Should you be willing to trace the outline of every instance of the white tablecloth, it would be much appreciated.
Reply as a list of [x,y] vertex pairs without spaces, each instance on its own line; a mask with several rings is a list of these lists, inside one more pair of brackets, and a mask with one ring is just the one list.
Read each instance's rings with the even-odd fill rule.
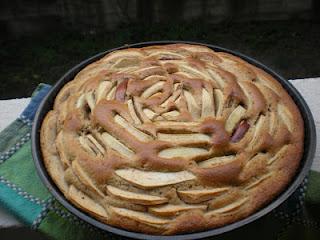
[[[313,114],[316,124],[317,134],[320,138],[320,95],[320,77],[316,78],[312,78],[294,80],[290,82],[300,91],[300,92],[305,99],[309,106]],[[0,100],[0,131],[6,127],[11,122],[16,119],[29,102],[31,98],[23,98],[19,99]],[[0,227],[16,226],[20,224],[18,221],[4,210],[5,209],[0,209]],[[320,171],[320,142],[318,139],[317,146],[316,155],[311,169],[315,170]]]

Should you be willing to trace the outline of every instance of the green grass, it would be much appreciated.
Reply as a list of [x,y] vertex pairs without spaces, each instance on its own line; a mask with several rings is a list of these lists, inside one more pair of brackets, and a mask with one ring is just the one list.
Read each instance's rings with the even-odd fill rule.
[[1,99],[30,96],[33,89],[41,82],[53,84],[71,67],[83,60],[97,53],[114,47],[137,42],[156,40],[185,40],[205,42],[236,50],[253,57],[269,66],[287,78],[299,78],[315,76],[320,76],[320,33],[320,24],[318,23],[288,21],[239,23],[234,24],[228,23],[213,25],[202,24],[200,20],[188,23],[161,25],[123,25],[115,31],[106,33],[102,32],[94,34],[70,32],[62,30],[44,33],[40,35],[26,36],[14,39],[1,39],[0,56],[2,60],[0,66],[0,76],[1,82],[0,95]]

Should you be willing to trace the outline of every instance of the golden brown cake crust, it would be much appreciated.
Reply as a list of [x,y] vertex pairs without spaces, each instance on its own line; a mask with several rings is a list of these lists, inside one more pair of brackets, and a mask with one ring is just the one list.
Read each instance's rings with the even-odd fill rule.
[[217,227],[237,221],[251,214],[269,202],[287,186],[297,170],[303,151],[304,126],[300,113],[290,96],[274,78],[262,70],[231,54],[214,51],[204,46],[181,44],[173,44],[120,50],[110,53],[86,67],[71,81],[62,88],[55,100],[54,108],[47,115],[41,127],[41,146],[45,165],[50,175],[66,197],[79,208],[105,223],[133,231],[164,235],[199,231]]

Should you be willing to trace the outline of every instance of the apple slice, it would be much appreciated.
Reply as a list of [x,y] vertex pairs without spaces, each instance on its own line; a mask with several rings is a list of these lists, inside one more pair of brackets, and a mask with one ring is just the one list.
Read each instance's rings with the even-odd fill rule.
[[147,98],[160,91],[162,88],[165,82],[164,81],[160,81],[156,83],[155,84],[148,88],[142,93],[141,97],[146,99]]
[[173,52],[160,50],[158,51],[154,50],[156,51],[152,51],[150,55],[149,53],[149,57],[156,57],[160,60],[178,60],[182,59],[183,56],[179,54]]
[[85,137],[84,136],[80,136],[79,139],[79,141],[81,145],[86,151],[95,155],[97,155],[99,152],[97,150],[89,140]]
[[81,182],[88,188],[100,195],[102,197],[106,196],[105,195],[101,190],[96,187],[94,182],[93,181],[83,169],[78,162],[74,160],[72,163],[72,168]]
[[240,141],[244,136],[250,127],[250,126],[247,122],[246,120],[242,120],[232,135],[231,140],[231,142],[235,143]]
[[90,134],[86,135],[86,136],[90,144],[88,145],[90,145],[94,148],[95,152],[97,152],[101,154],[102,155],[103,155],[105,151],[104,149],[96,139]]
[[180,64],[179,69],[180,67],[180,71],[185,73],[189,76],[187,77],[193,77],[205,79],[210,79],[209,75],[197,70],[197,69],[194,68],[190,66],[186,65]]
[[95,101],[93,93],[93,91],[91,91],[87,93],[86,92],[85,97],[87,102],[91,110],[93,110],[95,106]]
[[166,73],[162,67],[158,66],[152,66],[141,69],[141,68],[133,72],[133,74],[139,75],[137,76],[142,80],[150,76],[161,75],[159,76],[164,76]]
[[98,102],[105,97],[106,97],[107,93],[108,93],[112,86],[112,83],[109,81],[102,81],[99,85],[97,89],[96,94],[97,102]]
[[107,214],[105,209],[99,204],[98,204],[84,193],[80,191],[72,185],[70,185],[69,190],[67,195],[69,199],[72,199],[75,203],[83,208],[90,213],[96,216],[104,218],[107,218]]
[[127,103],[128,105],[128,109],[131,116],[135,124],[141,124],[141,121],[137,115],[134,107],[133,101],[131,98],[130,101],[129,99]]
[[101,134],[102,138],[102,140],[105,144],[108,147],[112,148],[112,149],[117,151],[118,152],[122,155],[130,159],[134,157],[134,152],[123,144],[118,140],[109,134],[110,133],[105,132]]
[[116,86],[113,86],[108,93],[106,98],[107,100],[111,100],[114,99],[116,90]]
[[206,210],[208,206],[204,205],[189,205],[185,204],[181,205],[177,205],[167,204],[168,205],[157,207],[150,207],[148,211],[158,216],[166,217],[178,215],[181,212],[191,210]]
[[208,116],[214,115],[214,111],[213,96],[210,96],[209,92],[205,89],[203,87],[202,92],[202,104],[201,117],[204,118]]
[[82,94],[78,99],[76,103],[76,108],[80,108],[84,106],[86,103],[86,94]]
[[209,69],[207,70],[210,76],[210,80],[216,85],[217,85],[221,88],[225,88],[224,87],[227,83],[221,76],[217,71],[215,68],[215,70],[213,69]]
[[135,211],[123,208],[121,208],[110,206],[109,208],[112,212],[112,213],[124,218],[126,218],[139,222],[146,224],[159,225],[163,225],[169,223],[170,221],[169,219],[165,219],[153,216],[150,214],[142,212]]
[[274,162],[280,158],[284,155],[284,153],[288,151],[288,145],[286,145],[282,147],[273,157],[269,159],[267,163],[269,164],[267,165],[270,165]]
[[116,88],[115,95],[115,99],[122,102],[125,100],[126,91],[127,89],[128,79],[123,80],[120,84],[119,82],[119,84]]
[[158,133],[158,139],[164,141],[172,142],[180,144],[181,143],[185,143],[202,142],[210,142],[211,139],[208,135],[200,133],[181,134],[172,134],[162,133]]
[[154,196],[147,194],[140,193],[136,193],[124,190],[108,185],[107,188],[108,193],[113,196],[117,197],[121,199],[130,201],[132,203],[144,205],[155,205],[164,203],[168,202],[168,199],[164,197]]
[[79,141],[82,147],[87,151],[91,153],[96,154],[94,151],[89,145],[86,138],[84,136],[80,136],[79,139]]
[[200,109],[193,96],[189,91],[184,90],[184,95],[187,102],[188,111],[190,112],[193,118],[194,119],[198,119],[200,116]]
[[173,120],[180,115],[180,112],[175,110],[171,111],[170,111],[162,114],[163,117],[168,120]]
[[[259,143],[261,136],[263,132],[269,124],[268,125],[268,120],[266,116],[262,115],[260,115],[255,125],[253,125],[254,129],[254,133],[251,141],[249,146],[253,147],[252,148],[258,143]],[[267,130],[268,132],[268,129]]]
[[193,174],[187,171],[173,172],[155,172],[138,170],[138,169],[129,168],[127,169],[119,169],[114,172],[120,177],[136,186],[143,188],[153,188],[170,185],[187,181],[192,180],[196,178]]
[[246,109],[239,105],[237,108],[235,108],[228,118],[225,125],[225,128],[227,132],[231,133],[235,127],[244,115],[246,111]]
[[177,157],[190,158],[195,157],[201,155],[207,154],[208,152],[207,150],[203,148],[189,147],[176,147],[172,148],[168,148],[163,150],[159,152],[159,156],[163,158],[173,158]]
[[152,137],[139,130],[133,126],[122,117],[121,116],[117,114],[114,118],[115,122],[118,124],[131,134],[141,141],[146,142],[151,141],[152,139]]
[[291,114],[289,110],[282,104],[278,104],[277,109],[278,114],[282,120],[282,121],[287,127],[290,132],[294,131],[293,130],[293,119]]
[[176,99],[180,96],[181,92],[181,87],[182,87],[181,83],[175,83],[173,88],[174,90],[172,95],[168,98],[159,106],[164,107],[166,107],[167,106],[169,102],[173,102],[177,100]]
[[155,112],[148,108],[144,108],[143,111],[143,112],[148,119],[153,120],[153,118],[154,118],[159,115],[155,113]]
[[246,198],[242,198],[244,199],[241,199],[225,206],[209,212],[207,214],[211,215],[211,214],[215,215],[220,214],[225,214],[235,210],[239,208],[244,204],[246,203],[248,199]]
[[211,199],[215,196],[221,193],[228,191],[229,188],[227,187],[223,187],[221,188],[206,189],[194,190],[184,190],[178,191],[178,194],[180,198],[184,201],[188,203],[198,203],[206,201]]
[[126,58],[121,58],[114,63],[110,68],[117,68],[117,69],[121,68],[128,69],[128,68],[138,66],[141,60],[139,58],[135,57],[128,57]]
[[223,110],[224,96],[221,90],[219,89],[214,89],[214,100],[216,113],[215,116],[218,117],[221,115]]
[[252,189],[253,188],[257,186],[265,180],[271,177],[272,175],[272,173],[267,173],[269,174],[266,174],[260,177],[260,178],[246,186],[245,189],[246,190]]

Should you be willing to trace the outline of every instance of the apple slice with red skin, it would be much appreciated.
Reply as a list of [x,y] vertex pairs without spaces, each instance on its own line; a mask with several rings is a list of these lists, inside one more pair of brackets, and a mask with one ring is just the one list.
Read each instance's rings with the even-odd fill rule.
[[117,86],[115,94],[115,99],[118,101],[124,102],[125,98],[125,94],[127,89],[128,79],[123,80],[118,86]]
[[231,142],[234,143],[239,142],[244,136],[250,127],[250,126],[246,120],[242,120],[238,125],[234,131],[231,137]]

